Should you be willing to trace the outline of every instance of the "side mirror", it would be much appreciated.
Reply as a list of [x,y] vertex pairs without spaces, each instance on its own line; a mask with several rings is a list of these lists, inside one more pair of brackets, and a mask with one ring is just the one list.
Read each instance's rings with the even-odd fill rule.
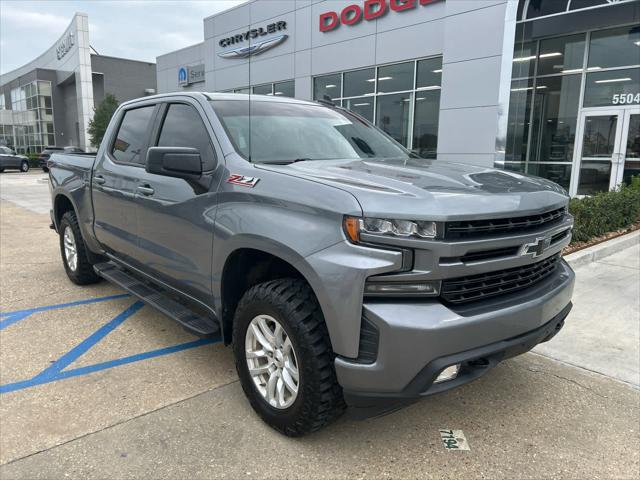
[[145,169],[148,173],[191,180],[200,178],[203,172],[201,156],[199,150],[194,148],[174,147],[152,147],[148,149]]

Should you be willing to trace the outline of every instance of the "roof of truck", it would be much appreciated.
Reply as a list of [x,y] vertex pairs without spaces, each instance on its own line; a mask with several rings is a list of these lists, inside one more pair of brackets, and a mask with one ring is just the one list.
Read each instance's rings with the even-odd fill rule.
[[143,97],[125,102],[121,105],[133,104],[139,102],[157,99],[163,99],[169,97],[185,97],[200,98],[204,97],[209,100],[237,100],[284,103],[290,103],[310,105],[317,105],[317,102],[307,101],[288,97],[253,94],[225,93],[204,92],[169,92],[151,96]]
[[316,102],[301,100],[289,97],[270,95],[249,94],[231,93],[214,93],[202,92],[211,100],[245,100],[271,102],[286,103],[309,104],[316,104]]

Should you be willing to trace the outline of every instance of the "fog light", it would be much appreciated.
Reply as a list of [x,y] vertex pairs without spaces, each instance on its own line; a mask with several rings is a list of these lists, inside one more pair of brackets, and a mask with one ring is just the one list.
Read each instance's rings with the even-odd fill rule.
[[439,383],[455,379],[459,373],[460,364],[456,364],[448,367],[441,371],[441,372],[433,383]]

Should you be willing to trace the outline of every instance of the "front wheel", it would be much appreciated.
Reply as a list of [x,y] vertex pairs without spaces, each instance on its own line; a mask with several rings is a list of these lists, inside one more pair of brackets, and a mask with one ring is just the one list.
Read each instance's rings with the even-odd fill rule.
[[29,170],[29,165],[28,161],[22,161],[21,164],[20,170],[23,172],[28,172]]
[[78,285],[85,285],[98,282],[102,279],[95,272],[92,264],[89,260],[86,247],[81,233],[76,215],[74,211],[68,211],[63,216],[59,224],[60,247],[63,264],[68,277],[73,282]]
[[345,408],[342,392],[337,380],[333,363],[334,358],[323,316],[313,292],[304,281],[296,279],[281,279],[267,282],[254,286],[245,293],[236,310],[233,329],[233,345],[237,371],[244,391],[254,409],[267,424],[288,436],[299,436],[318,430],[339,416]]

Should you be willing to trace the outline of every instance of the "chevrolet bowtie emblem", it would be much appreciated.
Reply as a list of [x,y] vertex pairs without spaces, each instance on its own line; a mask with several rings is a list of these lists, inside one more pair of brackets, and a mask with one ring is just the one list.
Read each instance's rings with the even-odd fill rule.
[[284,34],[279,36],[273,37],[257,42],[245,47],[242,47],[227,51],[218,54],[219,57],[224,58],[245,58],[263,53],[268,50],[284,42],[288,37],[288,35]]
[[541,255],[550,247],[551,243],[551,235],[546,237],[541,237],[537,238],[535,242],[529,243],[522,246],[521,253],[522,256],[526,255],[530,255],[535,258]]

